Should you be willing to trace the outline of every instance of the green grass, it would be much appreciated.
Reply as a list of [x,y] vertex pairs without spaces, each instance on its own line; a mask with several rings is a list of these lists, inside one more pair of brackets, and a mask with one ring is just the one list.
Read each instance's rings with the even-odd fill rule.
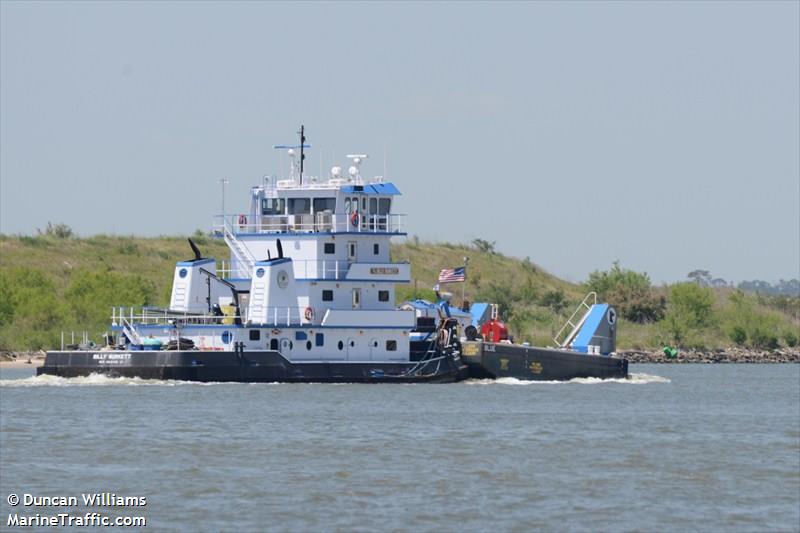
[[[0,350],[47,349],[59,345],[61,330],[87,331],[95,340],[107,329],[111,306],[168,305],[175,262],[193,256],[185,237],[144,237],[100,235],[83,238],[60,238],[56,235],[24,236],[0,235]],[[552,344],[552,338],[588,290],[582,285],[565,282],[530,261],[477,250],[472,246],[448,243],[434,244],[410,240],[392,246],[392,260],[411,262],[418,297],[431,299],[440,268],[462,266],[464,256],[469,256],[468,281],[464,287],[467,300],[497,303],[516,340],[542,345]],[[800,335],[800,306],[795,299],[775,301],[722,289],[715,291],[713,315],[702,328],[687,329],[683,345],[712,348],[732,345],[732,332],[736,327],[745,328],[746,342],[770,342],[764,335],[774,334],[780,345],[787,344]],[[620,319],[617,344],[622,349],[649,349],[671,342],[662,322],[641,325]],[[223,241],[196,233],[192,236],[205,256],[227,259],[230,253]],[[415,292],[413,283],[397,287],[398,302],[411,298]],[[453,293],[454,304],[461,304],[462,284],[452,284],[442,288]],[[668,286],[653,289],[657,294],[670,295]]]

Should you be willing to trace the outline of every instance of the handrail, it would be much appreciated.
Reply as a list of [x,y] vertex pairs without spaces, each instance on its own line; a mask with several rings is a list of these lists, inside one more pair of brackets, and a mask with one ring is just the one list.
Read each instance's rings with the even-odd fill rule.
[[272,233],[308,233],[331,232],[376,233],[402,233],[407,215],[403,214],[393,214],[381,215],[360,213],[356,216],[349,214],[316,213],[315,214],[273,215],[259,215],[254,217],[248,214],[218,215],[213,217],[213,228],[225,235],[226,232],[255,234]]
[[[340,280],[345,278],[348,272],[351,262],[344,260],[313,260],[293,259],[294,273],[296,279],[313,279]],[[218,277],[223,278],[237,277],[241,272],[240,268],[231,267],[229,268],[218,268],[216,271]],[[247,277],[250,277],[251,271]]]
[[[593,291],[587,294],[567,320],[566,322],[556,334],[553,339],[557,346],[562,347],[566,347],[576,331],[582,324],[585,314],[581,318],[577,323],[578,324],[572,322],[576,315],[584,309],[588,310],[592,307],[587,302],[590,298],[594,300],[592,305],[596,305],[597,301],[597,293]],[[572,328],[570,334],[562,340],[559,340],[562,334],[570,325]]]
[[227,318],[234,322],[240,317],[242,321],[246,321],[246,308],[244,313],[227,315],[205,314],[166,309],[154,309],[146,307],[137,308],[131,307],[113,307],[112,312],[112,325],[128,327],[135,331],[136,325],[161,325],[165,326],[182,325],[210,325],[224,323]]

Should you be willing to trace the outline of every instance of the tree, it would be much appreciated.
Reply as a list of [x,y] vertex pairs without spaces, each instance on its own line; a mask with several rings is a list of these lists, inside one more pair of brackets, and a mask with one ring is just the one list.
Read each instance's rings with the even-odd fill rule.
[[615,306],[622,317],[628,320],[639,323],[653,322],[663,318],[666,302],[663,296],[656,295],[651,286],[649,276],[645,273],[641,273],[621,268],[619,262],[615,262],[611,270],[607,271],[595,271],[591,273],[586,283],[587,290],[596,292],[599,298]]
[[687,274],[687,277],[698,285],[702,287],[707,287],[711,285],[712,281],[712,277],[710,271],[697,269],[698,270],[694,270]]

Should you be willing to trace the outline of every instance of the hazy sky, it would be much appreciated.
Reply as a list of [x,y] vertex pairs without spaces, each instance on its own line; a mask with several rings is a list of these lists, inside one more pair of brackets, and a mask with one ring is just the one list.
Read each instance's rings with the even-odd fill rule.
[[280,170],[273,143],[292,142],[301,122],[313,147],[306,162],[314,174],[351,152],[369,152],[365,175],[382,175],[384,146],[387,152],[387,173],[404,194],[397,209],[409,215],[409,233],[434,241],[468,242],[477,237],[495,241],[500,252],[533,260],[555,274],[577,281],[619,259],[624,267],[647,271],[655,282],[683,279],[688,271],[699,267],[730,280],[800,277],[800,2],[442,3],[91,3],[2,1],[0,11],[0,232],[31,234],[51,221],[67,223],[79,233],[185,234],[210,227],[211,215],[220,211],[220,177],[229,178],[227,211],[245,211],[249,186]]

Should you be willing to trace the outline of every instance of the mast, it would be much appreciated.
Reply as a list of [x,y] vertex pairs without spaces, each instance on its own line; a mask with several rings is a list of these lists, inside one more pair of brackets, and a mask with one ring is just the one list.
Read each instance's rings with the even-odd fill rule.
[[305,160],[304,149],[305,141],[306,139],[304,135],[304,125],[301,125],[301,128],[299,132],[300,136],[300,164],[299,181],[299,185],[302,185],[303,172],[304,168],[304,158]]

